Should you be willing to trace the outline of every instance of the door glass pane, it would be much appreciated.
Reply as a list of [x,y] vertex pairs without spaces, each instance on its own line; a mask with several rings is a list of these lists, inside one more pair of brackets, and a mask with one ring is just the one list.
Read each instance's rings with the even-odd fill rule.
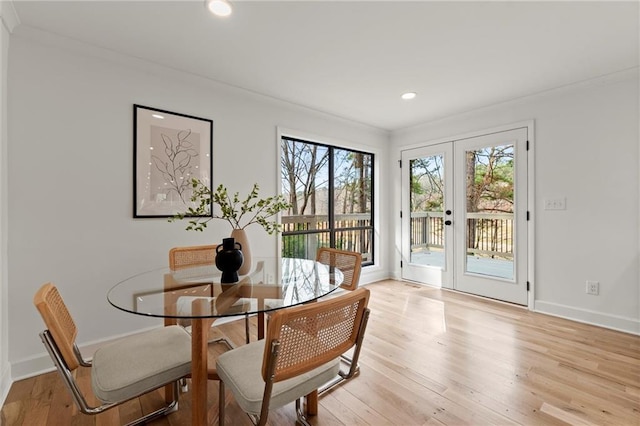
[[442,154],[410,160],[410,242],[411,246],[410,263],[438,267],[444,269],[445,262],[444,207],[444,158]]
[[466,152],[466,259],[465,272],[508,279],[514,279],[514,255],[513,251],[514,233],[513,219],[514,215],[514,145],[504,145],[500,146],[491,146]]

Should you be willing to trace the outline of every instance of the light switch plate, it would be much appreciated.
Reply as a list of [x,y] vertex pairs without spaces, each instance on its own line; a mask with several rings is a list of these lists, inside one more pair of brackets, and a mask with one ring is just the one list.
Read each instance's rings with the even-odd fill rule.
[[547,210],[565,210],[566,208],[566,199],[565,197],[562,197],[558,198],[544,199],[544,209]]

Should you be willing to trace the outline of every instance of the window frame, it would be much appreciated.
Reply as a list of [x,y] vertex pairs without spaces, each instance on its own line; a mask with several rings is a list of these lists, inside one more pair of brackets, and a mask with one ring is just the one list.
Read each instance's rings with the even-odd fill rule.
[[[376,184],[375,173],[376,153],[350,147],[340,144],[333,144],[316,139],[279,132],[278,137],[278,155],[280,172],[279,177],[279,184],[281,188],[283,184],[282,173],[282,145],[284,140],[318,146],[328,150],[328,178],[327,215],[328,229],[316,230],[302,230],[283,232],[279,240],[279,252],[282,252],[283,237],[293,235],[310,235],[328,233],[330,247],[336,247],[336,233],[348,231],[364,231],[369,233],[370,259],[363,260],[362,267],[375,265],[376,242],[375,244],[376,216]],[[336,228],[335,195],[335,150],[347,151],[370,156],[370,177],[369,193],[370,201],[369,226],[356,226]]]

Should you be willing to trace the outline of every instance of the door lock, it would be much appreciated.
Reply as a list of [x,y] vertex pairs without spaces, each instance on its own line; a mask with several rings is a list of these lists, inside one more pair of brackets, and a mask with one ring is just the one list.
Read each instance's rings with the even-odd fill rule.
[[452,224],[452,221],[451,220],[447,220],[443,223],[448,226]]

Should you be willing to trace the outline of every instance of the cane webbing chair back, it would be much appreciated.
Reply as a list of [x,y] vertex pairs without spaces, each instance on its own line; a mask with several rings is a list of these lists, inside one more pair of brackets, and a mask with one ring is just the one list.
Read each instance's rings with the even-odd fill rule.
[[349,290],[354,290],[358,287],[362,263],[362,258],[361,254],[357,252],[334,249],[335,248],[320,247],[317,252],[316,261],[337,269],[343,274],[343,281],[340,287]]
[[267,342],[278,342],[280,348],[278,356],[274,356],[270,347],[266,346],[262,371],[263,379],[268,380],[273,368],[273,381],[278,382],[307,372],[338,357],[357,343],[360,327],[369,300],[369,289],[362,288],[357,291],[324,301],[277,311],[271,317],[267,335]]
[[[362,342],[369,313],[368,307],[369,290],[362,288],[333,298],[279,310],[273,313],[268,324],[266,338],[227,352],[218,358],[217,365],[220,378],[220,396],[225,394],[225,384],[229,386],[238,404],[248,414],[255,424],[265,425],[270,410],[295,401],[299,423],[308,424],[301,407],[301,399],[335,377],[339,370],[338,359],[342,353],[355,346],[359,348]],[[224,402],[221,396],[220,415],[220,425],[224,424]]]
[[175,247],[169,250],[169,268],[174,271],[190,267],[197,266],[214,265],[217,245],[202,245],[198,246]]
[[56,287],[51,283],[47,283],[41,287],[34,297],[34,304],[40,313],[60,352],[67,366],[71,370],[76,370],[80,365],[74,349],[76,344],[77,328],[73,319]]

